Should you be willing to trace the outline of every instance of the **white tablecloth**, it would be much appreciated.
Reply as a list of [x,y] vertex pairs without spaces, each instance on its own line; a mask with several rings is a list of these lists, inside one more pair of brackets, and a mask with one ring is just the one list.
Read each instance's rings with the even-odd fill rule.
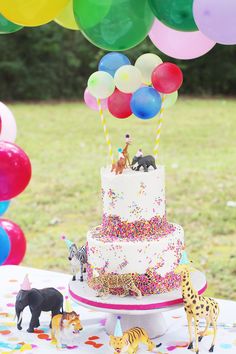
[[[25,310],[23,316],[23,331],[17,331],[14,319],[14,309],[15,297],[27,272],[33,287],[38,288],[49,287],[53,286],[62,292],[64,296],[68,295],[67,290],[70,275],[28,268],[12,266],[2,266],[0,269],[0,354],[23,352],[27,354],[37,354],[58,353],[57,349],[50,341],[50,331],[48,327],[50,319],[49,313],[42,313],[40,320],[41,325],[38,330],[38,333],[30,334],[26,332],[30,316],[29,310]],[[106,314],[89,310],[72,303],[74,310],[81,315],[81,319],[84,329],[74,341],[72,346],[62,349],[63,352],[70,350],[73,353],[89,354],[92,353],[103,354],[114,353],[112,349],[108,346],[109,339],[104,330],[104,325]],[[188,334],[185,314],[183,309],[169,311],[165,313],[165,317],[168,324],[168,332],[162,337],[156,340],[157,343],[163,343],[159,349],[159,353],[188,354],[192,352],[187,350]],[[221,313],[219,320],[217,341],[215,349],[216,354],[236,354],[236,321],[236,302],[223,300],[219,300]],[[212,329],[210,328],[208,336],[204,338],[199,345],[200,353],[208,353],[212,337]],[[145,347],[141,347],[137,354],[149,353],[145,349]]]

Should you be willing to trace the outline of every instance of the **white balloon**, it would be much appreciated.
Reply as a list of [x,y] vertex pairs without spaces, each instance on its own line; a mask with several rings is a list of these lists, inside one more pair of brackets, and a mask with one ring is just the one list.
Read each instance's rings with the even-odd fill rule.
[[141,73],[139,69],[132,65],[124,65],[119,68],[116,72],[114,78],[115,84],[117,88],[121,91],[125,93],[131,93],[137,90],[141,85],[142,84]]
[[150,84],[151,82],[151,78],[153,70],[159,65],[163,62],[161,58],[155,54],[151,53],[145,53],[138,58],[135,63],[135,67],[139,69],[142,75],[142,82],[146,84]]
[[0,133],[0,141],[5,141],[14,143],[16,139],[17,132],[17,128],[14,116],[13,115],[9,108],[4,104],[1,101],[0,104],[0,123],[1,121],[0,128],[1,126]]

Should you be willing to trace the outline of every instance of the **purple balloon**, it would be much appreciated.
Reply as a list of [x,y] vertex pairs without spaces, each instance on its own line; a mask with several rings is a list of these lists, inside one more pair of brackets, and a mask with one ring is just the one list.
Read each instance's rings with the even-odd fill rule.
[[[88,88],[86,88],[84,94],[84,100],[87,106],[92,109],[96,111],[99,111],[97,100],[94,96],[92,96],[90,92],[89,93]],[[106,110],[107,108],[107,98],[105,99],[101,99],[101,105],[103,110]]]
[[174,58],[187,60],[188,59],[193,59],[201,56],[205,54],[213,48],[216,43],[207,37],[199,31],[191,32],[187,32],[177,31],[173,29],[168,27],[156,19],[150,32],[149,36],[154,45],[161,51],[167,55]]
[[236,0],[195,0],[193,6],[193,12],[195,21],[200,31],[213,40],[218,43],[228,45],[236,44]]

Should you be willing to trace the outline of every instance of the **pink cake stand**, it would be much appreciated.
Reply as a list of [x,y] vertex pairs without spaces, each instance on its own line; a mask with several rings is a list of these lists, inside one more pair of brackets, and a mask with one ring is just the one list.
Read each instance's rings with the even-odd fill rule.
[[[71,281],[69,284],[69,293],[73,301],[77,302],[81,305],[94,310],[108,313],[108,315],[105,327],[108,334],[113,334],[115,327],[117,315],[121,315],[121,323],[124,331],[133,327],[138,326],[145,328],[151,338],[155,338],[164,334],[168,330],[163,314],[163,312],[183,306],[183,303],[181,289],[176,290],[166,293],[157,295],[145,296],[140,300],[130,296],[124,298],[111,295],[106,299],[101,298],[96,296],[97,293],[92,289],[88,287],[87,282]],[[205,275],[199,271],[196,271],[190,274],[194,288],[201,294],[206,290],[207,286]]]

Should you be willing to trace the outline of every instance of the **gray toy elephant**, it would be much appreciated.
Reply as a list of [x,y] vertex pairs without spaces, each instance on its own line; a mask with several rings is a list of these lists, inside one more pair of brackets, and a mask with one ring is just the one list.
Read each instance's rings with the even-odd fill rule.
[[145,156],[134,156],[131,166],[133,170],[138,171],[139,171],[142,166],[145,172],[148,172],[148,168],[151,166],[155,169],[157,169],[155,162],[155,160],[153,156],[149,155]]
[[63,312],[63,295],[59,291],[54,288],[36,289],[31,287],[26,275],[24,282],[21,287],[21,289],[18,293],[16,298],[15,307],[16,314],[17,320],[17,326],[18,330],[22,330],[22,319],[23,311],[28,305],[32,315],[28,330],[28,332],[33,333],[35,328],[40,326],[39,318],[42,311],[46,311],[47,312],[51,311],[52,317]]

